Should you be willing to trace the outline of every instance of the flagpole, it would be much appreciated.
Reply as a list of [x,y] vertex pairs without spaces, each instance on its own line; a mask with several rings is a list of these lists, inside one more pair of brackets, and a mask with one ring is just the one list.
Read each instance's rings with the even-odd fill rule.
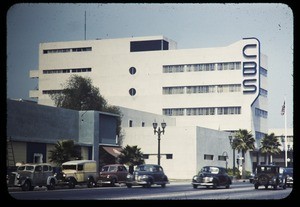
[[285,167],[287,167],[287,111],[286,96],[285,98],[285,102],[284,100],[285,106],[284,110],[285,120],[285,147],[284,145],[285,149]]

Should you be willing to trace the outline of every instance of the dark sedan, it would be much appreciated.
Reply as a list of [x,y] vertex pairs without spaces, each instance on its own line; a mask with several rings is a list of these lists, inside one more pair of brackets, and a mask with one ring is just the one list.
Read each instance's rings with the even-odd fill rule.
[[133,173],[134,174],[128,174],[127,176],[126,185],[129,189],[133,186],[141,186],[149,188],[153,185],[161,185],[161,187],[165,187],[169,182],[167,175],[165,174],[163,169],[160,165],[152,164],[144,164],[136,167]]
[[225,168],[216,166],[204,166],[199,172],[197,175],[193,176],[192,180],[192,184],[193,188],[197,188],[199,186],[206,186],[206,188],[213,187],[211,188],[216,188],[220,186],[224,186],[227,188],[229,188],[232,183],[232,181]]

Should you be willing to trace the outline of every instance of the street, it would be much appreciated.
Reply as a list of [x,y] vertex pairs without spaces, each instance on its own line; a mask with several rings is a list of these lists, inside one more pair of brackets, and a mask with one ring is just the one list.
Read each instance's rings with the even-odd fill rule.
[[49,191],[45,189],[34,189],[34,191],[26,191],[28,192],[19,191],[9,192],[12,199],[21,200],[281,200],[286,198],[292,193],[292,188],[283,189],[279,188],[276,190],[270,187],[266,189],[262,187],[255,191],[253,184],[249,183],[249,181],[243,182],[236,182],[231,185],[229,189],[222,187],[215,189],[203,187],[198,187],[197,189],[193,189],[192,185],[187,181],[183,182],[172,182],[164,188],[154,185],[150,188],[144,188],[139,186],[130,188],[128,188],[124,185],[113,187],[101,187],[89,188],[77,187],[74,189],[62,188]]

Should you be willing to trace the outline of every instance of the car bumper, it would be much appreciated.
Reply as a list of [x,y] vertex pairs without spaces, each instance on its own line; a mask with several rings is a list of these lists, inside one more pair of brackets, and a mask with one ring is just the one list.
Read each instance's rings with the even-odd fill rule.
[[192,185],[205,186],[212,186],[215,184],[212,182],[192,182]]

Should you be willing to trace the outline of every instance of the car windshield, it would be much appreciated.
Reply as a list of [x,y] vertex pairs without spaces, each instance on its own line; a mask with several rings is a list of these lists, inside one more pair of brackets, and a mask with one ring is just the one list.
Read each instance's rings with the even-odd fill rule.
[[102,172],[116,172],[117,170],[117,166],[106,166],[102,167],[101,173]]
[[214,174],[218,174],[219,172],[219,168],[215,167],[203,167],[200,172],[210,173]]
[[30,165],[25,165],[27,166],[23,165],[25,166],[20,166],[18,167],[18,171],[33,171],[34,170],[34,166]]
[[150,172],[154,171],[155,166],[143,165],[139,166],[137,166],[135,170],[136,171],[146,171]]
[[62,165],[62,169],[65,170],[76,170],[76,165]]

